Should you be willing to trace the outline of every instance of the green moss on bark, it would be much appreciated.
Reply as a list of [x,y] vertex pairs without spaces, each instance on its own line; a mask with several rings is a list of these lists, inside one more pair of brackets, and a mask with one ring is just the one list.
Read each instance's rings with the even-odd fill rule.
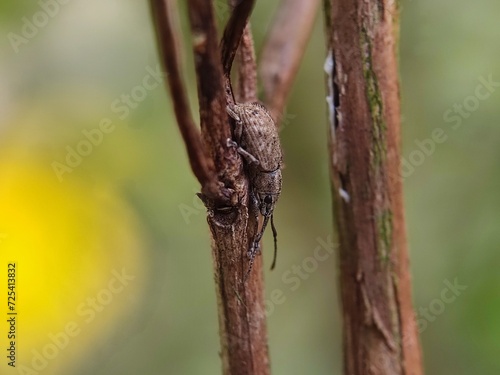
[[378,253],[379,259],[382,263],[386,264],[389,262],[392,243],[393,221],[393,215],[390,209],[384,209],[376,218],[376,222],[378,234]]
[[387,127],[383,117],[383,102],[376,75],[373,69],[372,58],[372,47],[370,38],[365,28],[361,29],[361,47],[363,63],[363,73],[366,84],[366,92],[367,102],[372,119],[372,136],[373,138],[371,152],[371,161],[375,171],[378,171],[381,165],[386,159],[387,148],[385,135]]

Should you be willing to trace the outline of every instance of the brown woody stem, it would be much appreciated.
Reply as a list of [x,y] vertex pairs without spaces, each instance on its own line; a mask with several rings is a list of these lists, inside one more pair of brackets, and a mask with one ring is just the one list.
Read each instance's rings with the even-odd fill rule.
[[178,39],[179,31],[175,21],[178,16],[175,7],[175,2],[170,0],[151,0],[151,6],[152,14],[156,28],[156,32],[160,53],[160,58],[167,73],[167,87],[171,95],[178,126],[186,146],[191,167],[193,172],[208,195],[214,196],[218,195],[218,189],[213,161],[208,155],[201,139],[200,133],[191,115],[185,87],[183,81],[179,61]]
[[329,57],[326,64],[330,123],[330,162],[334,215],[340,243],[339,253],[341,298],[342,302],[344,354],[344,373],[351,375],[423,375],[419,342],[411,299],[410,275],[403,207],[402,182],[400,177],[400,109],[397,58],[397,36],[398,24],[396,2],[389,0],[324,0]]
[[247,253],[249,248],[248,235],[248,181],[244,175],[241,160],[234,149],[227,147],[227,139],[232,137],[226,110],[226,86],[233,59],[254,1],[242,1],[231,16],[222,41],[223,63],[221,61],[213,11],[211,2],[204,0],[189,0],[189,16],[192,29],[198,86],[200,113],[203,137],[213,155],[215,167],[221,181],[233,190],[238,200],[229,208],[208,204],[209,212],[208,221],[212,235],[212,246],[218,301],[219,324],[221,341],[221,354],[224,375],[246,375],[269,374],[269,365],[263,291],[262,267],[260,257],[256,262],[254,270],[245,284],[244,279],[249,264]]

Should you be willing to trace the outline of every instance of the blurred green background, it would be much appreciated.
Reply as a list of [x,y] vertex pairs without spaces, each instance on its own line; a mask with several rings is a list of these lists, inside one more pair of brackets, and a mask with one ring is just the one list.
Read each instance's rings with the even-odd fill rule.
[[[18,363],[50,375],[220,374],[218,327],[208,230],[202,205],[194,195],[200,188],[192,175],[173,116],[171,102],[157,74],[158,60],[147,1],[73,1],[44,9],[38,2],[3,1],[0,5],[0,181],[0,251],[2,262],[19,261],[20,330]],[[500,53],[499,1],[489,0],[475,2],[415,0],[402,2],[400,56],[404,156],[414,169],[405,178],[406,213],[412,263],[414,302],[419,319],[427,374],[447,375],[500,374],[500,250],[500,154],[499,107]],[[326,146],[326,118],[323,64],[325,57],[322,16],[318,16],[315,29],[287,107],[281,138],[285,152],[284,189],[275,215],[279,233],[278,265],[274,272],[267,271],[272,254],[265,252],[267,300],[275,289],[283,292],[283,304],[268,303],[269,342],[273,374],[341,374],[341,350],[335,255],[319,263],[298,282],[286,282],[292,268],[312,256],[317,245],[331,237],[332,225]],[[258,52],[278,1],[258,2],[252,20]],[[52,333],[63,332],[66,323],[75,321],[82,331],[48,356]],[[197,110],[192,59],[188,43],[184,48],[184,71],[189,87],[193,113]],[[135,279],[118,294],[109,286],[115,271],[126,269]],[[96,296],[95,318],[89,323],[79,306]],[[447,140],[432,146],[426,142],[439,127]],[[222,25],[228,8],[217,0],[218,19]],[[188,41],[184,1],[181,7],[184,41]],[[265,249],[273,248],[271,234],[265,234]],[[450,290],[450,282],[468,287]],[[10,374],[2,361],[0,373]],[[428,156],[417,145],[426,143]],[[42,26],[29,27],[27,20]]]

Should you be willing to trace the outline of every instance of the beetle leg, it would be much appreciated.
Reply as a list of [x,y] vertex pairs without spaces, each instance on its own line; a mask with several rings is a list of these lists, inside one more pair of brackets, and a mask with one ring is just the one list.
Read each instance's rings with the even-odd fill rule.
[[260,247],[259,245],[264,233],[265,229],[267,226],[270,216],[266,216],[268,215],[264,216],[264,219],[262,227],[258,234],[255,238],[254,243],[254,248],[256,248],[256,252],[258,253],[260,249]]
[[[266,210],[265,214],[263,214],[264,218],[263,222],[262,227],[255,236],[249,249],[247,255],[250,260],[249,270],[247,272],[245,279],[245,281],[252,269],[255,258],[260,252],[260,243],[270,218],[271,222],[271,226],[273,234],[274,242],[274,250],[273,261],[271,266],[271,270],[275,268],[277,256],[277,232],[276,228],[274,224],[273,216],[273,212],[271,208],[271,210]],[[252,193],[254,205],[258,205],[259,207],[263,204],[260,203],[258,198]]]
[[253,219],[251,223],[252,227],[252,230],[249,248],[247,252],[247,256],[249,259],[249,267],[247,271],[245,276],[245,280],[247,279],[253,267],[254,261],[256,257],[260,252],[259,243],[254,240],[258,237],[259,215],[259,202],[257,197],[251,189],[250,193],[249,212]]
[[261,213],[264,218],[261,230],[259,232],[255,237],[254,243],[253,247],[257,249],[257,253],[260,247],[259,244],[262,238],[268,223],[269,219],[272,215],[272,208],[268,207],[268,200],[269,196],[267,196],[262,200],[261,201],[261,197],[257,196],[256,198],[258,203],[260,213]]
[[236,126],[234,130],[234,136],[237,141],[240,141],[242,136],[243,128],[243,124],[238,114],[229,106],[226,106],[226,111],[230,117],[234,119],[235,121]]
[[233,107],[232,105],[228,105],[227,107],[226,105],[226,111],[229,115],[231,117],[235,120],[239,122],[241,121],[239,116],[238,115],[232,108]]
[[241,155],[246,159],[248,163],[253,163],[257,165],[261,164],[260,163],[258,159],[238,145],[237,143],[229,138],[227,140],[227,146],[236,148],[237,152]]
[[259,204],[257,196],[254,193],[252,189],[250,192],[249,217],[251,214],[252,220],[252,229],[251,238],[248,251],[247,252],[247,256],[250,258],[254,258],[258,254],[259,250],[258,246],[255,246],[256,242],[256,238],[258,237],[259,231]]

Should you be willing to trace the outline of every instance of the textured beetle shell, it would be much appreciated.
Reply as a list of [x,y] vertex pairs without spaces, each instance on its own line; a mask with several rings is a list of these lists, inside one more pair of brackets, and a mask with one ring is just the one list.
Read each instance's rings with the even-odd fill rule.
[[[236,120],[235,137],[236,142],[228,139],[228,146],[232,145],[238,147],[238,151],[246,161],[252,188],[250,193],[252,212],[257,212],[254,208],[258,209],[264,218],[260,231],[258,231],[258,224],[255,228],[254,238],[248,251],[250,262],[249,273],[252,268],[253,261],[259,250],[259,244],[265,231],[267,224],[270,218],[275,244],[275,257],[277,250],[277,235],[273,220],[273,212],[282,189],[282,176],[281,172],[282,162],[282,152],[277,129],[272,118],[266,108],[259,103],[242,103],[238,104],[228,105],[227,110],[228,114]],[[276,264],[274,257],[272,268]],[[255,221],[259,220],[256,214]]]
[[282,186],[282,174],[280,169],[277,169],[276,171],[264,173],[258,172],[252,175],[253,186],[258,194],[272,195],[276,196],[276,201],[279,196],[281,192]]
[[258,103],[244,103],[235,105],[232,109],[239,117],[243,125],[241,140],[239,140],[241,147],[254,156],[259,162],[258,169],[262,172],[272,172],[281,168],[282,160],[282,154],[278,131],[269,113],[265,107]]

